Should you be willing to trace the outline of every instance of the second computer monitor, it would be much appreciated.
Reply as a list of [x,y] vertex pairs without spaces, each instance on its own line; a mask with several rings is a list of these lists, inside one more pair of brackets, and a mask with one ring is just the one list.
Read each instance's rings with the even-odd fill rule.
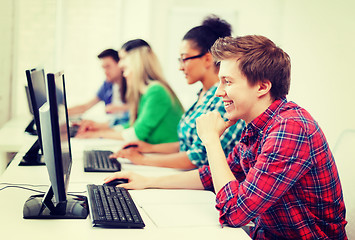
[[68,117],[66,101],[64,77],[63,73],[47,74],[47,101],[39,110],[44,157],[51,185],[48,191],[45,195],[38,195],[30,197],[26,202],[24,208],[24,218],[86,218],[88,214],[86,197],[75,195],[69,195],[67,191],[68,187],[72,163],[70,142],[68,121]]
[[[45,75],[43,69],[32,69],[30,70],[26,70],[27,85],[26,92],[31,113],[33,114],[33,121],[27,126],[26,131],[34,135],[35,133],[38,137],[37,141],[34,143],[24,156],[22,162],[21,160],[20,165],[40,165],[44,164],[41,159],[41,153],[43,152],[42,145],[41,133],[40,124],[39,113],[38,109],[47,101],[47,97],[45,81]],[[35,124],[35,129],[33,128]]]

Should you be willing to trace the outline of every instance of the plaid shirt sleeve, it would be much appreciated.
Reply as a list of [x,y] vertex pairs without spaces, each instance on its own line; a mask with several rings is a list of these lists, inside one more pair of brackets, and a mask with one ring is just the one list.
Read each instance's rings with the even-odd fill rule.
[[220,212],[220,223],[227,223],[233,226],[242,226],[246,224],[251,220],[263,213],[291,188],[311,167],[313,163],[309,159],[310,145],[306,134],[303,128],[292,120],[284,120],[272,127],[269,134],[265,139],[260,153],[255,160],[254,166],[249,171],[246,176],[244,181],[232,181],[225,185],[217,194],[217,203],[216,207]]
[[[233,150],[228,156],[227,161],[234,175],[239,182],[243,181],[245,179],[245,175],[239,163],[238,157],[237,152],[238,154],[239,145],[236,145]],[[199,169],[200,178],[203,185],[206,190],[214,191],[214,189],[211,175],[209,166],[205,165]]]

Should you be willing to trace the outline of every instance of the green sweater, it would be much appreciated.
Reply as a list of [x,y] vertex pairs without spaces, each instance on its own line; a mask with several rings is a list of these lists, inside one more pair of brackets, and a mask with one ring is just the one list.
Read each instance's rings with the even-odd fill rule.
[[168,90],[158,83],[151,83],[147,90],[141,97],[138,108],[137,118],[133,125],[136,135],[138,139],[152,144],[172,142],[178,142],[177,127],[178,123],[183,113],[183,110],[177,99],[173,100]]

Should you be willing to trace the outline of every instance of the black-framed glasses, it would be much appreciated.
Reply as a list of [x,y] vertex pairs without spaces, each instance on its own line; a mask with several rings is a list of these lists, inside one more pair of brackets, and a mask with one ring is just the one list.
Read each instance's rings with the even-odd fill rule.
[[201,54],[189,57],[183,58],[178,58],[179,63],[181,64],[185,63],[185,61],[192,59],[200,58],[206,54],[207,53],[201,53]]

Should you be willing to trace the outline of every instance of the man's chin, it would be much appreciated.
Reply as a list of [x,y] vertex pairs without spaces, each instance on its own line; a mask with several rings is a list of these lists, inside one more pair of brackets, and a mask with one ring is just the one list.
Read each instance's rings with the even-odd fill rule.
[[238,121],[240,118],[237,116],[227,112],[224,116],[230,121]]

